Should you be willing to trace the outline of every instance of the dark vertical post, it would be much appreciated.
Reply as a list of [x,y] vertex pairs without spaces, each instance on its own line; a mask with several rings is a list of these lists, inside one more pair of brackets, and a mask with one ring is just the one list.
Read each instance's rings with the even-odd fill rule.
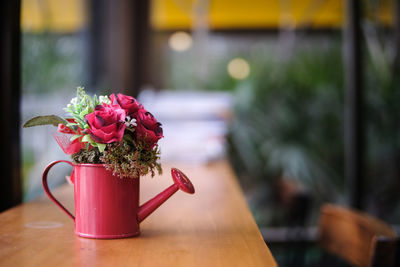
[[133,61],[134,71],[136,79],[135,78],[133,86],[135,89],[136,93],[138,93],[142,86],[149,82],[150,78],[150,39],[150,31],[151,31],[149,22],[150,20],[150,1],[146,0],[147,1],[134,1],[133,13],[133,17],[134,21],[133,24],[134,46]]
[[346,178],[348,183],[349,193],[349,204],[355,208],[362,209],[363,205],[363,191],[364,187],[363,178],[364,145],[363,110],[363,97],[362,66],[361,21],[360,0],[346,0],[347,25],[345,31],[345,61],[346,67],[345,67],[347,83],[345,119],[345,136]]
[[22,191],[20,175],[20,99],[20,42],[21,38],[20,33],[20,0],[6,0],[1,2],[0,7],[0,71],[0,105],[1,107],[0,120],[1,129],[0,134],[2,159],[0,165],[1,176],[0,181],[0,211],[7,209],[21,202],[22,196]]
[[99,0],[91,0],[89,8],[91,15],[91,22],[89,26],[89,65],[91,69],[91,73],[90,84],[95,86],[99,89],[111,89],[116,92],[122,92],[134,96],[138,94],[140,89],[146,81],[148,77],[148,66],[149,58],[148,54],[149,18],[149,1],[113,0],[115,1]]
[[90,91],[96,91],[104,86],[103,75],[104,70],[103,63],[104,65],[102,52],[104,52],[104,42],[102,41],[103,17],[104,1],[96,0],[89,0],[88,3],[88,15],[90,19],[88,24],[86,49],[87,51],[87,64],[89,69],[88,82],[89,88],[85,88]]

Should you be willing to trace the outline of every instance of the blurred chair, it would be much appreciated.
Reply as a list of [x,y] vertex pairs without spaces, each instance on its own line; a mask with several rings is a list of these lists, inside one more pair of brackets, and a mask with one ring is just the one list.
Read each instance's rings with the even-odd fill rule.
[[320,246],[328,252],[344,260],[351,265],[362,267],[371,266],[399,266],[399,240],[395,232],[390,226],[383,222],[364,213],[338,206],[329,204],[325,204],[321,209],[319,225],[319,238]]

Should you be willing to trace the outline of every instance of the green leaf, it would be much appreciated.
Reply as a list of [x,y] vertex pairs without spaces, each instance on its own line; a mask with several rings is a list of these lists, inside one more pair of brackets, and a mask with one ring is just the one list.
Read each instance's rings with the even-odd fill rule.
[[77,129],[78,124],[76,123],[72,123],[70,122],[66,124],[66,126],[74,130],[75,132]]
[[83,135],[73,135],[70,139],[70,141],[73,141],[78,138],[82,136]]
[[106,144],[103,144],[97,143],[97,146],[100,152],[104,152],[105,148],[106,148]]
[[94,101],[93,105],[94,107],[100,104],[99,98],[98,98],[96,94],[94,96]]
[[82,110],[79,115],[81,118],[84,118],[86,114],[87,115],[89,112],[89,106],[88,106]]
[[85,135],[82,139],[82,142],[87,142],[91,144],[95,143],[95,142],[90,135],[91,134],[89,134]]
[[31,119],[26,122],[25,123],[23,126],[24,128],[36,126],[47,125],[52,125],[57,127],[59,125],[57,124],[62,124],[66,125],[68,122],[64,119],[55,115],[48,115],[44,116],[38,116]]

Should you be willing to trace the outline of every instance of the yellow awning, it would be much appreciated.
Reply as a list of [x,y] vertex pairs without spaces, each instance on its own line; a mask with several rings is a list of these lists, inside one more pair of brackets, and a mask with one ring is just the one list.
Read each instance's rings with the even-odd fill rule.
[[[344,9],[342,0],[288,0],[284,1],[280,0],[211,0],[207,1],[195,0],[152,0],[151,21],[153,28],[160,30],[189,29],[196,23],[195,18],[196,9],[206,9],[204,17],[211,29],[255,29],[287,27],[295,27],[310,26],[314,28],[338,28],[342,26],[343,20]],[[393,0],[385,0],[379,2],[379,11],[373,10],[379,15],[375,18],[384,24],[390,24],[392,19],[391,11],[393,4]],[[208,6],[200,6],[202,2],[208,3]]]
[[69,33],[76,32],[82,29],[86,24],[87,19],[85,1],[83,0],[23,0],[21,8],[21,26],[23,31],[34,32],[41,32],[45,31],[65,33]]
[[[211,29],[254,29],[311,26],[315,28],[336,28],[341,27],[343,19],[344,9],[342,0],[225,0],[151,0],[151,24],[154,29],[162,30],[190,29],[200,19],[204,19]],[[87,23],[86,0],[23,0],[21,22],[23,31],[39,32],[46,31],[66,33],[80,31]],[[391,24],[392,18],[391,12],[394,0],[379,1],[379,10],[373,12],[378,15],[375,19],[384,24]],[[203,10],[203,16],[199,16],[199,10]],[[209,6],[200,6],[204,2]]]

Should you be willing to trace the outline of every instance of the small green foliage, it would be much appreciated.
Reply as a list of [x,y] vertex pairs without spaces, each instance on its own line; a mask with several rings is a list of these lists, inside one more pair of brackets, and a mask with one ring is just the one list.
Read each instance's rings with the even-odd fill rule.
[[93,98],[85,92],[83,87],[77,87],[77,97],[72,98],[70,102],[64,110],[72,115],[76,123],[70,123],[67,125],[68,127],[76,125],[83,129],[87,129],[89,127],[85,120],[86,115],[93,112],[96,106],[104,103],[109,104],[111,103],[110,99],[106,96],[102,96],[98,97],[95,94]]
[[121,143],[116,143],[108,144],[106,149],[103,153],[101,160],[106,164],[106,168],[113,171],[113,174],[118,176],[122,178],[138,178],[149,173],[154,177],[157,171],[160,175],[162,172],[161,164],[157,161],[160,159],[160,152],[157,146],[152,150],[145,150],[142,144],[137,144],[134,146],[129,145],[125,140]]
[[71,142],[75,140],[76,139],[81,137],[81,135],[77,134],[75,135],[73,135],[70,139]]
[[101,153],[102,152],[105,150],[106,146],[106,144],[96,143],[97,145],[97,147]]
[[93,140],[92,136],[89,134],[87,134],[83,136],[82,141],[83,142],[85,142],[89,144],[94,147],[97,147],[101,153],[102,152],[103,152],[106,147],[106,144],[101,143],[97,143],[97,142]]
[[[111,102],[108,96],[101,96],[97,97],[95,94],[93,98],[85,92],[83,87],[77,87],[77,97],[73,98],[64,110],[65,111],[71,114],[75,121],[66,123],[66,126],[75,131],[76,131],[78,127],[82,129],[87,129],[90,127],[85,120],[85,116],[90,113],[92,113],[97,105],[101,105],[103,103],[110,104]],[[71,141],[82,136],[83,136],[82,141],[88,144],[85,150],[89,150],[89,144],[94,147],[97,147],[100,152],[103,152],[106,147],[105,144],[98,143],[93,140],[89,134],[83,135],[74,135],[71,139]]]

